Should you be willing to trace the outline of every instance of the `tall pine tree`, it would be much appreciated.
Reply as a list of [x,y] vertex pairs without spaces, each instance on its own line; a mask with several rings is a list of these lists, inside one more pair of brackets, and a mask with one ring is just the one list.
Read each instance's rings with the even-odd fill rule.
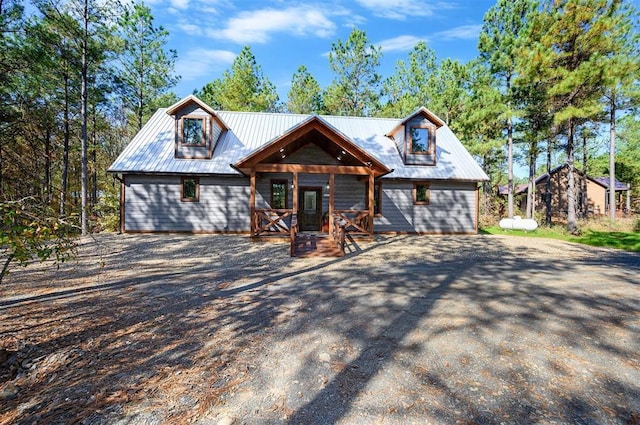
[[120,63],[116,76],[117,86],[125,104],[134,114],[136,118],[136,129],[140,130],[145,120],[153,112],[150,107],[160,97],[164,94],[179,81],[179,77],[175,75],[174,68],[177,55],[175,50],[166,51],[165,47],[169,33],[162,26],[155,27],[150,9],[142,3],[126,9],[118,22],[120,40],[117,57]]
[[329,62],[330,68],[334,74],[334,79],[324,95],[326,109],[330,114],[353,116],[369,116],[375,114],[378,108],[379,98],[379,88],[381,77],[377,72],[382,54],[380,48],[371,44],[368,40],[365,32],[354,28],[346,41],[339,40],[332,45],[329,55]]
[[536,78],[544,84],[549,97],[549,108],[553,114],[555,128],[566,128],[566,153],[568,170],[567,195],[567,227],[570,232],[577,232],[576,193],[574,172],[576,131],[581,123],[597,118],[602,111],[602,99],[608,80],[608,73],[618,48],[610,36],[620,22],[618,18],[620,8],[623,2],[619,0],[556,0],[545,4],[543,12],[536,16],[530,28],[532,41],[530,50],[523,62],[530,79]]
[[301,65],[293,76],[290,89],[288,93],[287,105],[287,109],[289,113],[305,114],[322,113],[324,109],[323,106],[322,91],[318,82],[309,72],[305,66]]
[[278,110],[278,96],[274,85],[263,75],[262,70],[249,46],[245,46],[233,62],[230,70],[225,71],[221,78],[208,83],[196,94],[205,102],[214,108],[235,111],[266,111],[273,112]]
[[498,110],[503,119],[507,138],[508,197],[508,217],[512,218],[514,213],[513,186],[514,181],[513,166],[513,119],[515,115],[513,93],[513,80],[518,75],[517,59],[525,45],[525,29],[532,15],[536,9],[538,3],[534,0],[500,0],[485,14],[483,27],[479,37],[479,49],[481,59],[487,63],[491,73],[499,78],[502,96],[502,101],[495,104],[486,106]]

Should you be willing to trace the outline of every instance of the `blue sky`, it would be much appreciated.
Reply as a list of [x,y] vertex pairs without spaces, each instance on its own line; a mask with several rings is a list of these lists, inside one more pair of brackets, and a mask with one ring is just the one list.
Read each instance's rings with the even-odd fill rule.
[[305,65],[324,89],[334,79],[329,67],[327,56],[333,42],[346,40],[354,27],[365,31],[370,42],[381,47],[384,54],[379,72],[385,77],[392,74],[397,60],[404,59],[418,41],[423,40],[435,51],[439,60],[449,57],[466,62],[477,55],[477,40],[485,12],[494,4],[496,0],[377,0],[325,1],[245,0],[146,0],[145,4],[151,8],[157,26],[161,25],[170,32],[168,47],[178,51],[176,72],[183,77],[174,90],[181,97],[188,95],[208,82],[220,77],[245,45],[250,46],[265,76],[276,85],[281,101],[286,100],[292,76],[300,65]]

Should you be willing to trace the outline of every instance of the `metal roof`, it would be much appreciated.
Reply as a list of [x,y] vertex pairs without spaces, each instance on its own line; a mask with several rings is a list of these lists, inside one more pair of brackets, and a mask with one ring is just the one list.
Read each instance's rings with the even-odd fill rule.
[[[215,113],[230,130],[223,133],[217,142],[211,159],[175,159],[175,120],[167,114],[167,109],[159,109],[126,147],[107,171],[117,173],[198,174],[219,174],[236,175],[241,174],[231,166],[251,153],[308,119],[309,115],[273,113],[219,111]],[[404,120],[385,118],[322,116],[323,119],[361,148],[394,171],[383,178],[409,178],[413,179],[482,181],[489,180],[485,173],[446,124],[438,128],[436,134],[436,166],[405,165],[394,141],[386,135]]]

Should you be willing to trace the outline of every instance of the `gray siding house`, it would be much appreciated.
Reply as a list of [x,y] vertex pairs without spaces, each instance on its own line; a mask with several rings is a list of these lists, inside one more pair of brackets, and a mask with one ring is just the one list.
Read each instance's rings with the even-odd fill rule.
[[215,111],[194,96],[189,96],[170,107],[157,111],[108,169],[121,180],[121,232],[245,233],[257,238],[287,235],[293,223],[300,232],[326,232],[338,220],[349,225],[353,234],[393,233],[446,234],[478,232],[478,183],[489,179],[444,122],[423,107],[405,119],[372,118],[220,111]]

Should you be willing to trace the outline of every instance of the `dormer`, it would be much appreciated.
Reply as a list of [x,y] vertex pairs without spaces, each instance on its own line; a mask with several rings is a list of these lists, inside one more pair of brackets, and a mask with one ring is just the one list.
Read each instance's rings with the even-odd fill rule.
[[436,165],[437,130],[445,124],[442,120],[426,108],[422,107],[405,119],[387,135],[394,140],[403,160],[406,165],[422,165],[431,166]]
[[218,116],[215,111],[195,96],[190,95],[168,108],[167,114],[173,117],[175,121],[175,157],[182,159],[210,159],[212,158],[215,145],[224,131],[228,130],[227,126]]

